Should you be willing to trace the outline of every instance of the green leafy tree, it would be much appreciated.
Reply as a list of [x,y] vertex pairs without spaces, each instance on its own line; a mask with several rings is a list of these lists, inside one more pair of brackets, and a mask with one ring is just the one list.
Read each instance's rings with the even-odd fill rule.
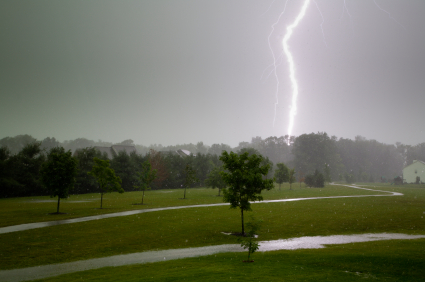
[[24,147],[30,144],[37,143],[36,139],[29,135],[25,134],[26,135],[18,135],[14,137],[7,137],[0,139],[0,147],[3,146],[7,147],[12,155],[18,154]]
[[196,176],[196,172],[188,163],[185,168],[185,176],[184,185],[185,189],[184,190],[184,198],[182,199],[185,199],[186,192],[186,188],[190,187],[193,184],[198,181],[199,181],[197,177]]
[[113,158],[110,162],[110,166],[114,171],[117,176],[121,179],[121,186],[124,191],[132,191],[134,187],[138,180],[137,177],[137,172],[136,167],[132,161],[130,156],[127,152],[123,151],[119,151]]
[[22,189],[22,185],[14,178],[14,173],[13,167],[11,164],[11,153],[9,149],[5,146],[1,146],[0,149],[0,198],[3,198],[14,195],[14,191],[19,191]]
[[309,187],[315,187],[317,188],[324,187],[325,179],[325,178],[322,173],[321,173],[316,169],[314,173],[315,174],[310,174],[306,176],[305,180],[305,184]]
[[316,169],[314,175],[315,187],[322,187],[326,186],[324,185],[325,181],[325,178],[322,173],[321,173],[317,170]]
[[294,157],[294,166],[297,170],[302,171],[306,174],[312,174],[316,168],[321,168],[324,163],[328,164],[333,168],[332,172],[336,175],[343,169],[340,153],[337,146],[337,139],[335,136],[329,137],[325,132],[317,132],[319,133],[303,134],[296,138],[292,148],[292,153]]
[[306,176],[304,181],[307,186],[311,188],[312,187],[313,187],[315,182],[314,180],[314,176],[311,174],[310,174]]
[[141,206],[144,202],[144,195],[146,190],[150,190],[151,188],[150,186],[153,180],[154,181],[155,180],[157,171],[154,169],[152,169],[152,167],[149,161],[145,161],[142,165],[142,171],[137,173],[139,178],[140,185],[139,186],[135,186],[133,187],[137,189],[143,191]]
[[57,208],[56,214],[59,214],[60,200],[62,198],[68,198],[69,190],[73,189],[74,185],[76,181],[76,177],[78,173],[77,165],[77,161],[72,155],[70,151],[66,152],[63,147],[57,147],[51,149],[47,157],[47,161],[42,165],[40,172],[42,182],[44,186],[47,190],[51,197],[58,197]]
[[251,205],[249,201],[260,201],[264,198],[261,195],[261,191],[265,189],[269,190],[273,188],[273,180],[269,179],[263,179],[263,177],[267,175],[270,165],[261,165],[263,158],[255,154],[250,155],[246,152],[240,155],[232,152],[228,153],[224,151],[219,159],[223,162],[223,168],[227,171],[221,172],[223,179],[227,184],[228,188],[224,189],[224,202],[229,202],[231,208],[239,208],[241,212],[242,231],[242,235],[245,235],[244,226],[244,220],[243,211],[251,211]]
[[22,185],[18,186],[22,189],[13,192],[15,197],[39,195],[45,195],[46,193],[45,188],[44,190],[40,178],[40,171],[42,164],[46,161],[45,156],[42,152],[40,146],[40,142],[33,142],[35,143],[30,143],[24,146],[18,154],[13,156],[8,160],[8,164],[13,174],[13,178]]
[[218,188],[218,196],[220,196],[221,189],[227,188],[226,187],[226,183],[223,179],[221,173],[222,172],[224,171],[222,166],[215,166],[208,175],[208,177],[205,181],[206,186],[215,189],[213,188]]
[[99,185],[99,189],[101,194],[101,204],[100,208],[102,208],[103,198],[103,194],[109,192],[116,191],[122,194],[124,191],[121,186],[121,179],[117,176],[115,174],[114,170],[110,168],[109,160],[103,160],[95,157],[93,160],[94,164],[91,171],[87,174],[94,177]]
[[97,184],[95,179],[87,174],[91,170],[94,164],[93,158],[96,157],[103,159],[107,159],[108,158],[103,158],[101,152],[96,149],[97,148],[91,147],[81,149],[77,149],[74,153],[74,157],[78,160],[78,174],[76,178],[76,183],[74,189],[74,193],[78,194],[91,193],[95,193],[97,190]]
[[296,180],[295,175],[295,169],[290,169],[289,172],[288,181],[290,185],[290,190],[292,190],[292,182],[293,184]]
[[277,163],[277,169],[276,169],[274,174],[275,180],[279,185],[279,191],[281,187],[281,185],[284,182],[288,182],[289,178],[289,170],[287,166],[285,164],[281,163]]
[[251,221],[247,223],[248,232],[247,232],[245,237],[240,237],[239,242],[244,249],[248,249],[248,258],[246,262],[252,262],[254,261],[250,261],[250,255],[256,251],[258,250],[259,246],[258,242],[255,241],[255,234],[259,229],[262,221],[257,221],[252,217],[251,216]]

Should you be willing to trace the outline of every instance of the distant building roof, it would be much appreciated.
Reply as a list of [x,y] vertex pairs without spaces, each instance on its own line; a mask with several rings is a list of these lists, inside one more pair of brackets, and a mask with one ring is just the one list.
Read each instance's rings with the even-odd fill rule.
[[190,156],[192,153],[190,151],[182,149],[180,149],[176,151],[179,155],[184,156]]
[[186,157],[191,155],[192,153],[190,151],[182,149],[179,149],[175,151],[174,150],[164,151],[159,151],[160,153],[167,154],[178,155],[182,157]]
[[410,166],[411,166],[416,163],[421,163],[419,164],[425,165],[425,162],[418,160],[413,160],[412,164],[408,165],[403,169],[405,169]]

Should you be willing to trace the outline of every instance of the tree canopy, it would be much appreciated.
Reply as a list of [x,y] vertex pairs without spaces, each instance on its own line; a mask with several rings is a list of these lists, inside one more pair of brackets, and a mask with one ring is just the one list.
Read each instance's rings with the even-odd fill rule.
[[144,199],[144,194],[146,190],[150,190],[151,188],[150,186],[153,180],[154,181],[155,180],[157,171],[154,169],[152,169],[152,167],[149,161],[145,161],[142,165],[142,170],[139,172],[137,174],[139,178],[139,185],[133,187],[139,190],[143,191],[142,200],[141,204],[143,205]]
[[223,162],[223,167],[225,171],[221,172],[222,177],[229,187],[223,190],[224,196],[223,201],[230,203],[230,208],[239,208],[241,211],[242,231],[242,235],[245,235],[244,226],[243,211],[247,211],[251,210],[251,206],[250,201],[260,201],[264,198],[260,195],[262,190],[269,190],[273,188],[273,180],[269,179],[263,179],[267,174],[270,168],[270,164],[262,165],[263,157],[260,155],[254,154],[250,155],[246,152],[240,155],[232,152],[228,153],[224,151],[219,159]]
[[196,172],[192,167],[191,165],[187,164],[185,168],[185,172],[184,191],[184,198],[182,199],[185,199],[186,193],[186,188],[188,188],[197,181],[199,181],[197,177],[196,176]]
[[42,165],[40,172],[41,177],[41,181],[51,197],[58,197],[57,209],[57,213],[59,213],[60,199],[63,198],[68,198],[69,190],[73,189],[74,185],[76,181],[76,177],[78,172],[76,159],[72,157],[71,151],[65,152],[64,147],[57,147],[51,149],[47,157],[47,161]]
[[277,169],[276,169],[274,174],[275,180],[279,185],[279,191],[281,187],[281,185],[284,182],[288,182],[289,180],[289,169],[285,164],[281,163],[277,163]]
[[218,191],[218,196],[220,196],[220,193],[221,189],[226,188],[226,183],[223,179],[221,173],[221,172],[225,172],[224,171],[222,166],[215,166],[210,172],[208,175],[208,177],[205,181],[206,186],[215,189],[213,188],[218,188],[219,192]]
[[101,194],[101,207],[102,209],[103,198],[103,194],[109,192],[116,191],[122,194],[124,191],[121,186],[121,179],[117,176],[115,174],[114,170],[110,168],[109,160],[103,160],[95,157],[93,160],[94,164],[91,171],[87,174],[94,177],[99,185],[99,189]]

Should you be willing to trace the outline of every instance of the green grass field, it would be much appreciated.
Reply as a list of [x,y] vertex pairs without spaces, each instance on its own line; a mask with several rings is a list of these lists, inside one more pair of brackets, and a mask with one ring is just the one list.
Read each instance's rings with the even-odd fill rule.
[[[118,281],[121,276],[127,281],[139,280],[156,281],[199,280],[214,281],[226,279],[247,280],[246,275],[255,275],[253,280],[268,281],[323,280],[327,278],[334,281],[373,278],[389,281],[396,280],[416,281],[425,275],[425,240],[398,240],[341,245],[315,250],[280,251],[254,254],[255,263],[245,265],[240,261],[246,257],[243,253],[233,253],[158,263],[95,270],[65,275],[47,280],[74,281],[80,279],[98,281]],[[232,210],[227,206],[218,206],[162,211],[80,223],[55,226],[0,235],[0,270],[65,262],[152,250],[181,248],[236,243],[236,238],[220,233],[240,231],[240,210]],[[373,233],[392,233],[425,234],[425,186],[412,185],[398,186],[365,183],[365,188],[401,192],[405,196],[347,198],[310,200],[289,202],[252,204],[253,211],[245,213],[264,220],[258,240],[272,240],[304,236]],[[0,211],[3,226],[25,223],[70,218],[135,209],[222,202],[221,198],[216,196],[218,190],[206,189],[190,189],[186,200],[180,200],[183,194],[182,190],[147,191],[145,200],[148,205],[134,206],[130,204],[140,201],[141,193],[108,194],[104,199],[104,205],[107,209],[99,210],[99,194],[72,196],[61,204],[61,211],[69,214],[62,215],[48,215],[55,210],[55,202],[35,202],[35,200],[49,200],[49,197],[2,199]],[[264,199],[385,194],[376,192],[329,185],[320,189],[301,188],[296,184],[291,192],[288,185],[263,193]]]
[[[142,192],[112,193],[104,194],[103,203],[103,209],[100,209],[100,194],[92,194],[72,195],[67,199],[61,199],[60,212],[66,214],[52,215],[48,213],[56,212],[57,198],[43,197],[29,197],[6,199],[0,199],[0,215],[2,219],[0,223],[0,227],[26,223],[39,222],[75,218],[130,210],[149,209],[163,207],[206,204],[222,203],[222,197],[217,197],[218,193],[217,189],[198,188],[200,189],[187,189],[187,198],[183,200],[183,189],[146,191],[145,196],[144,205],[132,205],[141,202]],[[277,188],[263,192],[264,199],[268,200],[289,198],[310,197],[335,196],[344,195],[360,195],[377,194],[376,192],[340,187],[329,186],[324,189],[299,188],[297,185],[293,185],[294,190],[289,190],[289,185],[282,185],[281,191]]]

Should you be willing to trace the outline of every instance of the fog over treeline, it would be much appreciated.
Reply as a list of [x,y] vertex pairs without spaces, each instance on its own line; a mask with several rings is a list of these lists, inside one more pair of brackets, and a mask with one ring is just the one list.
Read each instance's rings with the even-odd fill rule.
[[[153,189],[174,188],[182,187],[184,180],[184,169],[188,164],[195,169],[198,180],[194,187],[203,187],[210,171],[217,166],[222,166],[218,156],[224,151],[245,152],[260,154],[264,157],[264,162],[270,164],[272,169],[266,177],[273,177],[273,171],[277,163],[283,163],[289,167],[295,169],[297,181],[303,182],[305,176],[317,170],[323,172],[328,167],[333,181],[360,182],[392,182],[395,177],[402,175],[402,168],[416,160],[425,160],[425,142],[414,146],[398,143],[394,145],[386,144],[359,136],[353,140],[328,136],[324,131],[291,137],[288,144],[288,136],[263,138],[254,136],[250,142],[240,142],[237,147],[221,144],[206,145],[202,142],[170,146],[164,146],[157,144],[147,146],[135,144],[130,138],[119,143],[89,140],[82,138],[60,142],[54,138],[48,137],[42,140],[38,140],[29,135],[20,135],[13,137],[7,137],[0,140],[0,197],[28,196],[45,194],[39,179],[39,170],[51,148],[60,146],[73,152],[74,156],[78,161],[79,174],[73,193],[85,193],[98,192],[94,180],[87,175],[93,164],[93,156],[110,160],[111,166],[122,180],[122,185],[125,191],[132,191],[137,181],[136,175],[144,161],[148,160],[158,172],[158,176],[153,185]],[[110,155],[101,152],[94,146],[110,147],[114,145],[135,146],[136,152],[130,153],[123,151]],[[179,149],[189,150],[191,154],[186,157],[175,153]]]

